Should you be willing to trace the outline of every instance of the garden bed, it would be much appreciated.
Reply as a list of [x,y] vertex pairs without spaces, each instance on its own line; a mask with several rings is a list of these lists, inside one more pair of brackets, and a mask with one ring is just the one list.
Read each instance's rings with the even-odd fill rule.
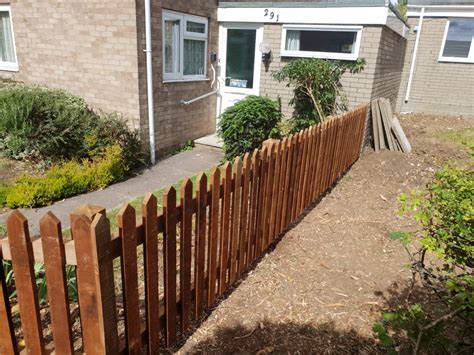
[[396,230],[405,230],[415,227],[409,219],[397,216],[396,197],[412,188],[423,188],[437,170],[449,161],[472,166],[472,152],[465,143],[466,137],[474,131],[473,122],[466,119],[428,115],[402,116],[401,122],[415,151],[410,155],[394,152],[383,151],[378,154],[367,149],[361,158],[335,188],[318,206],[311,210],[285,235],[280,243],[216,309],[179,351],[184,352],[222,352],[281,353],[285,352],[350,353],[382,353],[371,327],[381,316],[381,312],[404,302],[411,275],[410,271],[404,266],[408,261],[406,254],[399,242],[390,240],[389,233]]

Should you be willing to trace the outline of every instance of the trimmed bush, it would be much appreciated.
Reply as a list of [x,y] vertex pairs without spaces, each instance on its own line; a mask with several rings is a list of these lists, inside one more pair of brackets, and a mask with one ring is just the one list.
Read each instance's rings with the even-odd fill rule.
[[253,96],[249,96],[225,111],[220,118],[219,125],[219,136],[223,139],[224,147],[225,159],[231,160],[238,156],[242,156],[247,152],[251,152],[255,149],[260,147],[265,140],[279,135],[279,131],[277,127],[282,117],[278,103],[266,97]]
[[112,183],[119,181],[125,177],[128,171],[128,167],[123,158],[122,149],[117,143],[115,145],[107,147],[101,156],[93,161],[85,160],[82,163],[77,161],[70,161],[54,166],[47,172],[45,176],[37,177],[25,176],[18,179],[8,190],[6,198],[6,204],[9,208],[32,207],[44,206],[49,204],[54,201],[73,196],[85,192],[104,188]]
[[129,167],[133,169],[144,163],[138,131],[130,131],[125,121],[117,114],[97,114],[89,108],[84,100],[65,91],[21,84],[7,84],[0,87],[0,154],[10,159],[41,161],[56,163],[65,160],[94,159],[102,154],[108,146],[118,143],[122,149],[124,159]]

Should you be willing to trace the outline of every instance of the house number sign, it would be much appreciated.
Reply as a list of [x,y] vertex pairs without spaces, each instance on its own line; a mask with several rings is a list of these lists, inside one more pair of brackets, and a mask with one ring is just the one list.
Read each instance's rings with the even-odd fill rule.
[[279,14],[277,14],[273,11],[268,9],[264,9],[264,17],[267,19],[272,20],[278,22],[279,22]]

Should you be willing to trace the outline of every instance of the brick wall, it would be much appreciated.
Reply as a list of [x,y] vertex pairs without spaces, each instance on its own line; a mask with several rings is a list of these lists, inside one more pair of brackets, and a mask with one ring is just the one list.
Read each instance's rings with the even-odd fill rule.
[[70,0],[66,1],[48,0],[0,0],[0,3],[10,3],[19,65],[19,72],[0,71],[0,78],[7,78],[65,89],[86,99],[91,106],[106,111],[120,111],[129,118],[131,126],[139,127],[139,106],[136,16],[134,0],[93,0]]
[[[367,103],[374,99],[382,96],[390,98],[394,106],[400,83],[406,44],[404,39],[386,27],[378,26],[365,26],[363,30],[360,57],[365,59],[367,63],[364,72],[353,75],[349,73],[344,75],[342,82],[350,110],[361,103]],[[272,60],[267,69],[263,64],[260,94],[274,98],[281,98],[283,114],[290,118],[294,110],[287,104],[293,96],[292,89],[274,80],[271,73],[281,68],[291,59],[280,57],[281,37],[282,26],[277,24],[266,24],[264,28],[264,40],[272,47]],[[370,139],[370,125],[367,125],[366,144]]]
[[[163,83],[162,36],[162,10],[166,9],[209,18],[209,40],[208,53],[217,53],[218,38],[217,1],[199,0],[165,0],[152,2],[153,59],[155,112],[155,137],[157,154],[162,155],[188,140],[202,137],[215,131],[216,105],[216,96],[209,97],[185,107],[178,102],[182,100],[188,100],[205,94],[213,90],[210,86],[212,80],[185,82]],[[142,51],[145,47],[144,26],[139,25],[139,49],[138,54],[139,68],[141,127],[144,136],[148,137],[147,101],[146,90],[146,66],[145,55]],[[144,23],[144,10],[140,1],[137,2],[138,24]],[[208,77],[212,79],[212,75],[209,61],[208,64]]]
[[442,18],[425,18],[423,24],[410,97],[408,102],[404,103],[416,35],[413,28],[418,25],[418,18],[410,18],[409,22],[412,28],[409,38],[405,62],[397,107],[398,111],[436,113],[458,115],[474,116],[474,64],[466,63],[452,63],[438,62],[447,20]]

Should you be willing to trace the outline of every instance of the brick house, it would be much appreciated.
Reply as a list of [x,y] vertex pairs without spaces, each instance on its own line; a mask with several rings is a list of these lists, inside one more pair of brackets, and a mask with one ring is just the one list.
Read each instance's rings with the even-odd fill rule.
[[408,112],[421,112],[464,115],[474,117],[474,1],[424,0],[410,0],[407,15],[411,29],[409,34],[405,61],[403,72],[403,79],[398,97],[397,110]]
[[[195,139],[215,132],[216,118],[227,107],[251,93],[281,99],[283,113],[288,116],[292,113],[288,103],[292,91],[273,79],[271,74],[294,57],[317,57],[348,60],[365,58],[368,64],[362,73],[345,77],[343,81],[350,108],[381,96],[390,98],[395,106],[407,82],[406,46],[412,44],[412,33],[387,0],[283,0],[277,1],[219,0],[74,0],[62,1],[40,0],[0,0],[0,77],[65,89],[85,98],[92,107],[106,111],[119,111],[129,119],[130,126],[139,129],[145,142],[149,142],[156,154],[161,155],[190,139]],[[402,108],[414,110],[425,106],[412,106],[419,92],[418,75],[413,81],[413,100]]]

